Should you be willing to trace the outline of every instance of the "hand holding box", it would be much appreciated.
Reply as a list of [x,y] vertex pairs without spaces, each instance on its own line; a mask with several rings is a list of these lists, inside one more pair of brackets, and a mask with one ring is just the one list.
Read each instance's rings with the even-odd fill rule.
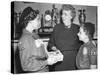
[[49,52],[48,53],[48,57],[53,59],[54,61],[55,59],[55,63],[60,62],[58,61],[63,61],[64,56],[63,55],[58,49],[57,51]]

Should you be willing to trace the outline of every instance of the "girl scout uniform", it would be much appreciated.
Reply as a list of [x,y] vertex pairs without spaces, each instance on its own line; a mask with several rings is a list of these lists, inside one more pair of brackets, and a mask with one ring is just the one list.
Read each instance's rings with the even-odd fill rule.
[[[18,48],[19,46],[20,57],[22,68],[25,72],[44,72],[48,71],[47,63],[46,60],[48,56],[47,55],[45,51],[44,46],[42,42],[40,42],[38,35],[35,33],[31,33],[25,29],[23,30],[23,34],[20,40],[19,41]],[[36,44],[39,43],[41,44]]]

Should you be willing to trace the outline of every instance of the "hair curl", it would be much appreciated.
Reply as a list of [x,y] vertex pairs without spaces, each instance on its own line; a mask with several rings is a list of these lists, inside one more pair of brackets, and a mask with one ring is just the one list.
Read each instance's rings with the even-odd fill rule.
[[70,11],[71,11],[72,21],[73,21],[76,15],[76,13],[75,9],[72,5],[68,4],[66,4],[62,5],[62,7],[60,13],[62,15],[63,10]]
[[38,12],[35,10],[34,10],[30,7],[26,7],[23,11],[19,20],[19,23],[23,29],[24,28],[26,27],[28,22],[35,19],[37,17],[37,13],[38,14],[40,13]]
[[82,25],[83,29],[89,37],[90,39],[94,39],[93,38],[95,30],[95,24],[94,24],[90,22],[85,22],[87,23],[84,23],[83,27]]

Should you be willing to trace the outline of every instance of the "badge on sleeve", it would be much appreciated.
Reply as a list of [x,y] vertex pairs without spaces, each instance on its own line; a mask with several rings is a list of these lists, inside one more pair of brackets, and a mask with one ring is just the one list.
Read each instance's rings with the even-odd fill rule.
[[22,42],[20,42],[18,43],[18,47],[19,47],[21,51],[25,49],[23,45],[22,46]]
[[96,55],[97,53],[96,54],[96,49],[94,47],[91,51],[91,55]]

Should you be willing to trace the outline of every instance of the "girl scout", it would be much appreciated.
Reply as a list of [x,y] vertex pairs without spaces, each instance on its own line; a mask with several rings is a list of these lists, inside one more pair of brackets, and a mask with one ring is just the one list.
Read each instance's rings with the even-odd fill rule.
[[43,43],[39,38],[39,36],[37,35],[38,34],[33,31],[37,29],[40,27],[40,17],[38,13],[39,12],[37,12],[30,7],[28,7],[24,9],[20,19],[20,25],[21,25],[23,29],[23,33],[19,41],[18,47],[19,47],[20,54],[20,58],[23,71],[26,72],[30,73],[31,72],[47,72],[48,70],[48,66],[46,65],[51,65],[57,62],[55,62],[55,61],[50,58],[48,58],[48,56],[46,52],[45,51]]
[[80,30],[78,34],[80,40],[84,42],[85,43],[81,46],[76,58],[76,64],[78,69],[93,69],[97,68],[97,50],[96,46],[93,42],[92,40],[94,32],[94,24],[93,24],[89,22],[85,23],[84,25],[80,27]]

